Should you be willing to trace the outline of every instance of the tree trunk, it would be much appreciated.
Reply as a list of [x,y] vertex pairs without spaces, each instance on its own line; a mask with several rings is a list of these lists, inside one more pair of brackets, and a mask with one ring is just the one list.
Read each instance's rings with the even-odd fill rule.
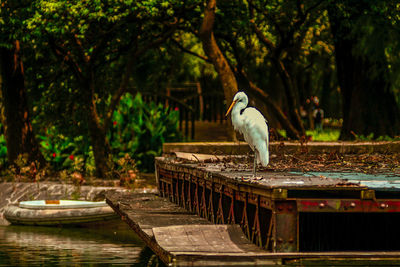
[[353,13],[350,21],[343,18],[338,7],[334,4],[330,4],[329,15],[331,27],[335,42],[335,51],[338,79],[341,90],[343,105],[343,126],[341,131],[340,140],[353,139],[358,135],[367,136],[374,133],[374,138],[387,135],[392,137],[400,134],[400,112],[391,89],[387,64],[385,58],[383,47],[379,46],[374,50],[375,55],[362,54],[361,49],[357,48],[358,44],[358,40],[351,34],[352,29],[351,26],[364,13],[363,6],[356,8],[352,8]]
[[[208,0],[204,12],[204,16],[202,24],[199,33],[202,43],[204,52],[207,56],[212,62],[217,73],[221,81],[222,86],[224,91],[224,94],[227,105],[231,103],[235,94],[238,90],[237,82],[233,72],[230,67],[226,59],[220,49],[217,43],[213,32],[213,28],[215,17],[216,4],[216,0]],[[230,134],[234,140],[237,140],[233,130],[233,128]]]
[[204,12],[204,17],[199,34],[202,41],[204,51],[208,57],[212,62],[219,76],[224,90],[224,94],[226,99],[228,103],[232,101],[234,95],[238,90],[237,82],[235,77],[228,63],[220,49],[217,43],[213,32],[213,28],[215,16],[216,4],[216,0],[208,0],[207,5]]
[[106,178],[111,175],[110,171],[109,160],[109,147],[105,132],[103,128],[99,125],[99,121],[93,111],[93,105],[91,105],[90,110],[87,115],[89,133],[95,162],[96,170],[96,177],[101,178]]
[[0,56],[1,66],[1,73],[3,82],[2,87],[2,95],[5,114],[5,136],[7,144],[7,154],[9,163],[13,164],[20,154],[27,154],[29,162],[38,161],[42,166],[45,162],[44,158],[41,153],[31,125],[26,93],[23,64],[20,55],[20,46],[18,41],[15,41],[13,49],[1,48]]
[[95,85],[93,72],[90,77],[86,77],[85,81],[85,85],[83,89],[85,100],[84,102],[86,106],[87,116],[88,129],[92,147],[96,170],[96,177],[101,178],[105,178],[110,177],[111,173],[109,160],[110,150],[109,144],[106,135],[106,131],[103,124],[102,124],[96,108],[96,102],[94,96],[94,89]]
[[272,59],[274,65],[281,79],[285,92],[287,99],[288,109],[288,113],[290,120],[295,128],[299,132],[300,136],[305,136],[305,129],[300,116],[299,109],[298,97],[295,93],[296,91],[294,87],[294,83],[291,76],[287,70],[284,64],[277,54]]

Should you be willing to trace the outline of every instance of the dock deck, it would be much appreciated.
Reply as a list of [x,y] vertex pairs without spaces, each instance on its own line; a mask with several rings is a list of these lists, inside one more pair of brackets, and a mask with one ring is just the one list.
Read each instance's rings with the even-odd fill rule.
[[184,152],[177,152],[156,159],[156,179],[160,195],[107,194],[107,202],[166,264],[172,266],[201,266],[240,265],[244,266],[287,265],[395,265],[400,263],[400,189],[400,173],[396,172],[389,174],[369,174],[353,172],[326,173],[317,171],[304,173],[297,171],[281,171],[277,168],[259,170],[257,179],[250,179],[251,169],[241,156],[196,154]]
[[372,178],[365,174],[353,175],[352,179],[343,179],[336,173],[331,177],[320,175],[311,175],[293,172],[282,172],[274,170],[266,170],[258,173],[259,180],[248,179],[251,175],[251,169],[241,164],[242,160],[235,163],[222,161],[216,162],[197,162],[168,157],[156,158],[156,173],[160,194],[175,203],[215,223],[239,224],[249,240],[268,251],[277,252],[352,251],[400,251],[400,243],[398,239],[400,230],[396,225],[400,223],[400,176],[395,174],[388,176],[372,175]]
[[308,252],[302,253],[296,252],[272,253],[260,248],[248,241],[238,224],[213,224],[209,221],[194,214],[165,199],[153,194],[141,194],[108,192],[106,196],[107,202],[159,257],[168,266],[257,266],[310,264],[315,265],[325,264],[346,265],[350,264],[361,265],[369,264],[386,265],[393,265],[398,263],[400,258],[400,252]]
[[163,261],[164,263],[179,266],[195,265],[196,266],[217,266],[221,264],[230,264],[246,266],[257,265],[257,266],[275,264],[281,261],[276,257],[271,257],[271,253],[265,251],[248,241],[240,229],[239,225],[216,225],[168,201],[153,194],[122,194],[113,192],[106,195],[107,202],[121,217]]

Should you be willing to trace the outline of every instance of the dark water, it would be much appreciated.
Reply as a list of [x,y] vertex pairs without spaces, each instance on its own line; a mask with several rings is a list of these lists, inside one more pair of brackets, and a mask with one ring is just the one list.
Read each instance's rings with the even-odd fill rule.
[[120,221],[114,221],[112,223],[88,227],[70,228],[25,226],[0,226],[0,266],[147,266],[148,262],[154,260],[154,255],[134,233],[126,224]]

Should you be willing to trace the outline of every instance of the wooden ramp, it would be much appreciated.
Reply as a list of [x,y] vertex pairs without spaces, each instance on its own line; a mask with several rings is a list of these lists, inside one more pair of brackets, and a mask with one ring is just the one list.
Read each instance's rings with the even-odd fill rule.
[[316,266],[329,264],[337,266],[360,265],[358,266],[397,265],[400,261],[400,252],[312,252],[302,253],[298,252],[286,253],[272,253],[264,250],[249,242],[238,225],[213,224],[205,219],[191,213],[179,206],[153,194],[142,194],[107,192],[106,201],[156,254],[167,266],[257,266],[290,265],[294,266],[303,265],[312,265]]
[[254,265],[261,266],[278,264],[282,262],[275,257],[271,257],[271,253],[265,251],[253,244],[249,242],[238,225],[215,225],[205,219],[193,214],[163,198],[161,198],[153,194],[123,194],[111,192],[106,195],[107,202],[121,217],[167,265],[178,266],[217,266],[221,265],[250,266]]

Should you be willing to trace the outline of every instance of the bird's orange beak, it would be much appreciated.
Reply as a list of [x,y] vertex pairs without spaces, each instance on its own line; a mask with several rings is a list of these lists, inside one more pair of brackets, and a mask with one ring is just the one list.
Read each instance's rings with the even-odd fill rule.
[[238,100],[234,100],[231,104],[225,116],[226,118],[230,112],[237,101]]

